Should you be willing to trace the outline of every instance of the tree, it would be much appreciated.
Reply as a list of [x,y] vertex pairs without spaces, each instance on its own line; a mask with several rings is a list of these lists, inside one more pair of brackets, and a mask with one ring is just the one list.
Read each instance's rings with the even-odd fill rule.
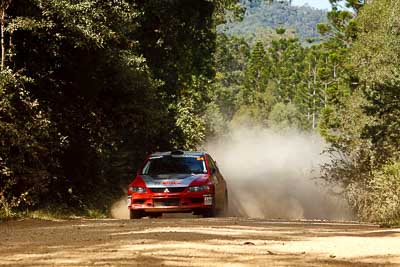
[[[400,66],[400,62],[398,58],[400,54],[399,45],[400,39],[396,34],[400,20],[394,13],[400,10],[400,5],[395,1],[386,0],[378,3],[374,2],[365,6],[357,20],[360,30],[359,37],[352,50],[352,60],[354,60],[357,72],[366,98],[368,102],[366,106],[366,114],[373,118],[374,122],[366,128],[364,134],[371,139],[374,145],[375,154],[377,163],[385,163],[390,159],[395,161],[400,160],[398,149],[400,133],[398,132],[400,120],[398,118],[400,111],[399,92],[400,88],[398,85],[400,80],[397,73]],[[372,16],[378,12],[382,16]]]
[[268,118],[269,122],[269,126],[273,129],[279,130],[280,131],[284,130],[297,129],[301,129],[303,128],[301,115],[298,111],[296,107],[293,103],[283,104],[285,103],[276,103],[270,113]]
[[327,179],[332,179],[344,185],[345,191],[358,214],[364,220],[387,222],[394,222],[399,220],[399,203],[398,198],[399,186],[396,180],[398,176],[399,148],[399,123],[400,107],[398,99],[399,83],[397,72],[400,66],[397,59],[400,54],[398,47],[398,37],[393,33],[398,31],[399,19],[395,14],[400,11],[400,6],[397,1],[386,0],[366,2],[362,1],[348,1],[348,5],[355,10],[357,17],[345,27],[341,29],[344,33],[340,36],[350,36],[351,42],[344,43],[347,50],[347,44],[351,45],[347,55],[348,61],[347,65],[354,69],[352,74],[345,76],[348,83],[346,94],[340,94],[340,90],[345,91],[339,85],[330,92],[328,106],[323,113],[322,133],[332,144],[332,155],[336,155],[335,160],[326,169]]
[[1,71],[4,70],[6,53],[5,48],[5,34],[6,16],[6,12],[12,1],[13,0],[2,0],[0,4],[0,38],[1,52],[0,69]]
[[243,38],[229,37],[223,34],[219,34],[217,37],[216,50],[214,57],[216,69],[215,82],[209,92],[209,97],[221,113],[224,119],[221,121],[230,121],[243,101],[247,99],[245,86],[250,54],[250,48]]
[[216,34],[213,27],[224,5],[234,8],[236,1],[198,1],[194,4],[182,1],[111,1],[89,0],[70,1],[58,0],[14,1],[2,1],[0,8],[3,12],[2,27],[2,71],[0,77],[0,131],[2,135],[0,150],[1,191],[0,198],[3,203],[17,203],[20,196],[24,198],[24,202],[37,208],[46,207],[52,203],[61,203],[58,207],[85,209],[90,208],[106,209],[112,198],[120,195],[120,185],[127,183],[146,154],[155,150],[164,150],[178,147],[193,148],[203,140],[205,129],[205,109],[214,75],[213,60]]

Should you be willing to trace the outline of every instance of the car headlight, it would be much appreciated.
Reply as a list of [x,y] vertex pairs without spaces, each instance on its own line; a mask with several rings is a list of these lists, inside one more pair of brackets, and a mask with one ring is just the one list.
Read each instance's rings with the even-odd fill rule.
[[129,190],[135,193],[144,193],[146,192],[146,188],[142,187],[138,187],[135,186],[128,188],[131,189]]
[[206,185],[202,185],[200,186],[190,186],[188,189],[189,192],[199,192],[206,191],[210,190],[210,186]]

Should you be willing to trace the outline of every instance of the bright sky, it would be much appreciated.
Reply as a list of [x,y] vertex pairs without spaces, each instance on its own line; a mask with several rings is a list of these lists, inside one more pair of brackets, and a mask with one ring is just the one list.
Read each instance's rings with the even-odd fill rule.
[[320,9],[326,9],[330,10],[331,8],[331,4],[330,6],[329,0],[293,0],[292,3],[293,5],[297,5],[300,6],[306,4],[307,4],[312,7],[314,7]]

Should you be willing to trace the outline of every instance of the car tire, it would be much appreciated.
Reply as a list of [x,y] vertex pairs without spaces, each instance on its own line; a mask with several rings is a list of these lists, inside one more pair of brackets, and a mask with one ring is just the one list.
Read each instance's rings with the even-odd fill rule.
[[225,196],[222,210],[220,211],[218,215],[221,216],[227,216],[229,212],[229,204],[228,193],[226,190],[225,195]]
[[217,215],[217,211],[216,207],[215,202],[214,202],[211,208],[207,209],[204,212],[203,210],[202,216],[205,218],[209,218],[216,217]]
[[203,215],[204,211],[200,209],[196,209],[192,211],[192,213],[194,216]]
[[216,213],[215,209],[211,208],[212,209],[209,209],[202,214],[203,218],[209,218],[216,217]]
[[143,212],[141,211],[134,210],[130,210],[130,219],[141,219],[143,216]]

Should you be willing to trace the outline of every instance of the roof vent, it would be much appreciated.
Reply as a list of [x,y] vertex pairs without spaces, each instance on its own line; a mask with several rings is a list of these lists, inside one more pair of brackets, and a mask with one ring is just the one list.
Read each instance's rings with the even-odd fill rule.
[[184,155],[184,151],[180,150],[175,150],[171,152],[171,155]]

